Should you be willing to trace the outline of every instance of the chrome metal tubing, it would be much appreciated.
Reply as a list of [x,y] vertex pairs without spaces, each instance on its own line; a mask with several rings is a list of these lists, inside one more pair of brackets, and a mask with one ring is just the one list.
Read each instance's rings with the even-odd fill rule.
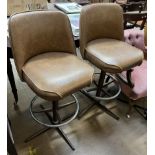
[[[62,123],[58,124],[48,124],[40,121],[34,114],[32,108],[33,110],[33,105],[36,99],[37,99],[36,95],[32,100],[30,106],[30,113],[34,120],[40,124],[45,126],[48,127],[55,127],[53,128],[58,127],[59,127],[67,124],[73,120],[74,119],[75,119],[78,113],[79,109],[79,104],[77,98],[76,99],[75,95],[72,94],[73,99],[74,98],[76,106],[76,108],[75,112],[70,119]],[[58,111],[58,106],[57,109]]]

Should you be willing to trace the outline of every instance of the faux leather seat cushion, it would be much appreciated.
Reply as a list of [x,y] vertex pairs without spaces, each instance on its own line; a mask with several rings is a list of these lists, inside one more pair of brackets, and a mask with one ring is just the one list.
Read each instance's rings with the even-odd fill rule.
[[133,67],[141,64],[144,57],[143,52],[139,49],[128,44],[122,41],[117,40],[113,39],[96,39],[98,40],[90,41],[87,45],[85,55],[86,59],[87,59],[96,66],[102,70],[106,71],[104,72],[115,73],[119,73],[125,70],[127,70]]
[[47,100],[58,100],[67,95],[73,93],[82,88],[91,84],[93,76],[94,70],[94,69],[87,64],[82,61],[76,56],[72,54],[61,52],[50,52],[42,54],[41,54],[32,58],[29,60],[27,62],[22,68],[23,72],[23,78],[33,91],[39,96]]

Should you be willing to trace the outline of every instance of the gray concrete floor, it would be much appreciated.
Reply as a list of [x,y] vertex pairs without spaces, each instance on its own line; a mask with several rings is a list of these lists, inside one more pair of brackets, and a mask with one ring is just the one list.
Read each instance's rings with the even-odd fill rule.
[[[35,122],[32,118],[29,112],[29,108],[30,102],[35,95],[28,87],[28,86],[20,81],[15,68],[14,69],[15,78],[19,96],[19,103],[18,101],[19,109],[16,111],[14,110],[13,105],[14,99],[11,90],[9,82],[8,83],[8,93],[7,91],[8,99],[8,115],[12,123],[12,128],[16,147],[19,155],[29,155],[29,148],[32,147],[36,149],[37,155],[147,155],[147,123],[137,112],[133,111],[130,120],[125,117],[126,110],[127,112],[128,105],[119,101],[115,101],[108,103],[108,107],[113,107],[111,110],[121,118],[118,122],[97,108],[95,108],[80,120],[76,119],[72,122],[62,128],[77,150],[72,151],[64,141],[57,133],[54,129],[52,129],[28,143],[24,143],[24,139],[42,127],[42,126]],[[92,102],[79,93],[75,93],[79,100],[81,108],[82,107],[86,106]],[[139,104],[146,104],[146,99],[139,102]]]

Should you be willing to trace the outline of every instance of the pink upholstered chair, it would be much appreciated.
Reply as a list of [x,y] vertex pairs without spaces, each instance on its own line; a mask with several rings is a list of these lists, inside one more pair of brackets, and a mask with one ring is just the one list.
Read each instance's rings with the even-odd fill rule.
[[[127,72],[123,72],[119,77],[120,85],[121,83],[122,93],[128,98],[129,108],[127,114],[128,119],[130,117],[130,113],[133,107],[146,119],[146,108],[143,107],[139,105],[135,105],[135,103],[134,101],[142,98],[147,96],[147,61],[148,60],[144,59],[141,65],[134,68],[127,74]],[[125,42],[126,42],[144,51],[145,56],[146,54],[146,48],[144,42],[144,32],[143,30],[135,29],[124,30],[124,36]],[[121,80],[120,78],[121,76]]]

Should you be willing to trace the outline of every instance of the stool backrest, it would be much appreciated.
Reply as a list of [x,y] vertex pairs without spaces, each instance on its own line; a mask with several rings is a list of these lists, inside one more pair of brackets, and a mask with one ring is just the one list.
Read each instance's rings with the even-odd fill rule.
[[107,38],[122,40],[123,40],[123,11],[121,7],[117,4],[111,3],[96,3],[98,4],[93,4],[86,6],[84,6],[81,12],[80,19],[80,50],[83,57],[84,59],[85,46],[86,48],[87,43],[91,41],[96,39]]
[[9,24],[9,32],[12,49],[14,58],[18,73],[19,73],[21,79],[22,81],[22,68],[25,63],[31,58],[37,55],[47,52],[61,52],[74,53],[75,55],[75,46],[70,23],[68,17],[63,13],[59,11],[53,12],[55,11],[36,11],[32,12],[28,12],[17,14],[14,15],[10,17]]

